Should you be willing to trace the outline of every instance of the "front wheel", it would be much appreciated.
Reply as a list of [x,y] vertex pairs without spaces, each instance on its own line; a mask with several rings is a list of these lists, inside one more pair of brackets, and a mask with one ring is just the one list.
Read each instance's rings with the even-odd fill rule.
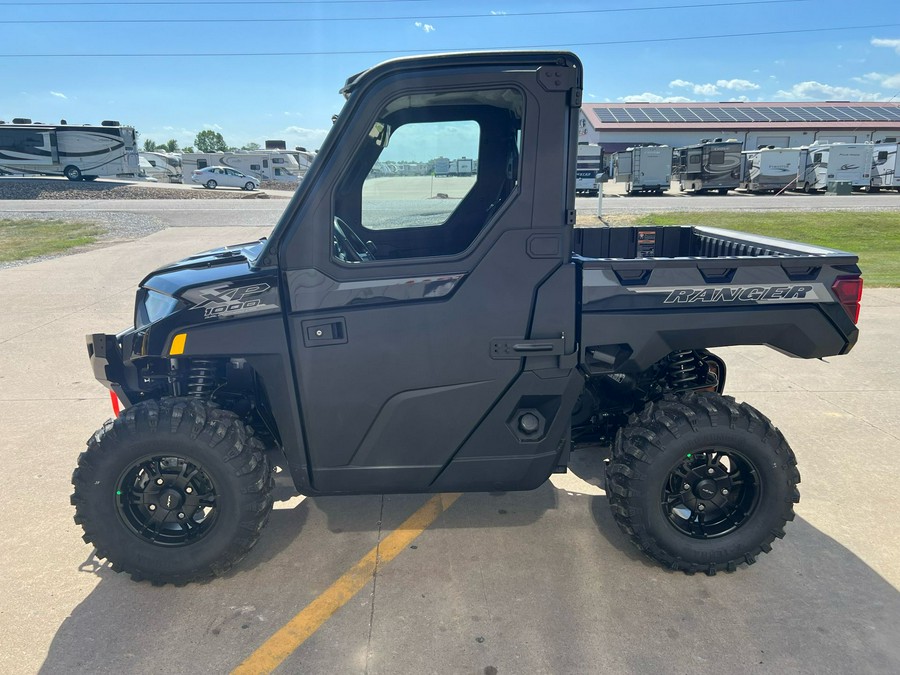
[[244,190],[249,191],[253,191],[255,188],[255,184],[252,182],[248,181],[244,186]]
[[78,181],[82,179],[82,174],[81,170],[77,167],[73,165],[65,166],[64,173],[65,177],[71,181]]
[[182,584],[223,574],[241,560],[256,542],[272,508],[272,481],[262,442],[232,413],[200,400],[171,398],[140,403],[122,412],[116,420],[107,422],[88,442],[88,449],[80,455],[72,480],[75,489],[71,501],[76,508],[75,521],[84,528],[84,540],[95,545],[97,557],[107,559],[115,571],[130,573],[134,580],[147,579],[157,584]]
[[794,518],[793,504],[799,501],[798,485],[800,478],[793,452],[781,434],[766,417],[747,404],[713,393],[688,393],[649,404],[618,433],[607,473],[607,493],[616,522],[642,552],[671,569],[692,573],[701,571],[713,576],[719,570],[734,571],[740,563],[754,564],[757,554],[770,552],[773,540],[784,536],[784,524]]

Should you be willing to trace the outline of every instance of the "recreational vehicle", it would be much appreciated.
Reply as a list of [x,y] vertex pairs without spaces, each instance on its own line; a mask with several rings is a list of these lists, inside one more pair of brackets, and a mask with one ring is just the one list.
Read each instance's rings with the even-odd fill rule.
[[596,196],[598,192],[597,181],[597,175],[603,172],[603,150],[601,146],[594,144],[579,143],[577,152],[576,177],[576,194],[584,194]]
[[226,166],[264,181],[273,181],[296,185],[301,179],[299,166],[293,154],[279,150],[260,150],[256,151],[246,151],[211,153],[183,153],[182,158],[182,170],[183,182],[190,182],[193,171],[210,166]]
[[857,189],[870,187],[874,145],[870,143],[814,143],[809,146],[801,149],[797,175],[797,188],[807,192],[812,192],[825,189],[830,181],[849,181],[852,187]]
[[699,194],[715,189],[721,194],[726,194],[729,190],[737,188],[740,183],[740,175],[742,143],[734,139],[705,140],[698,144],[677,148],[679,182],[681,191],[689,191]]
[[27,119],[15,118],[12,124],[0,124],[0,174],[51,175],[64,176],[73,181],[82,180],[92,180],[99,176],[134,178],[139,174],[139,159],[135,141],[134,129],[114,121],[105,121],[98,125],[53,125],[34,123]]
[[473,159],[464,157],[450,161],[448,175],[465,177],[474,175],[476,171],[476,166]]
[[792,186],[796,182],[800,153],[800,148],[777,148],[769,146],[750,151],[743,152],[745,159],[741,187],[749,192],[754,193],[771,191],[778,192]]
[[628,148],[623,152],[616,153],[614,160],[614,174],[616,183],[626,183],[627,194],[634,194],[642,192],[651,192],[657,194],[669,189],[671,179],[672,153],[670,146],[640,146]]
[[160,182],[179,183],[183,181],[181,154],[161,152],[140,152],[140,157],[149,163],[151,169],[145,169],[147,174],[154,177]]
[[873,161],[872,165],[870,191],[878,191],[882,189],[894,189],[900,192],[900,176],[897,172],[898,143],[891,144],[876,144],[873,148]]

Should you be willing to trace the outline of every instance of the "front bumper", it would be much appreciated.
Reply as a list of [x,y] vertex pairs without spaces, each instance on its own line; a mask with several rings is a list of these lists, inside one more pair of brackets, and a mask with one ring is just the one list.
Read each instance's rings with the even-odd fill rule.
[[95,378],[102,384],[116,394],[125,407],[129,407],[135,403],[139,393],[137,369],[129,358],[124,358],[122,344],[129,344],[130,340],[121,340],[120,336],[98,333],[86,335],[88,355]]

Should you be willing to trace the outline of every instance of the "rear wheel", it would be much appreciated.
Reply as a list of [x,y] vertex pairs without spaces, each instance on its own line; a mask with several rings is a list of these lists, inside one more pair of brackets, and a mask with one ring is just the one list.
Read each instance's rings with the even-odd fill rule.
[[81,170],[77,167],[73,165],[68,165],[70,166],[65,167],[64,172],[65,177],[71,181],[78,181],[82,179],[82,174]]
[[216,181],[211,179],[212,180],[209,180],[205,183],[206,187],[210,189],[214,189],[218,186]]
[[75,488],[71,502],[76,508],[75,521],[84,528],[84,540],[95,545],[97,557],[107,559],[115,571],[129,572],[134,580],[181,584],[223,574],[244,557],[257,540],[272,508],[272,480],[261,441],[233,414],[204,401],[188,399],[166,399],[141,403],[122,412],[116,420],[110,420],[88,442],[88,450],[81,454],[72,481]]
[[800,500],[797,485],[800,479],[794,454],[779,431],[758,411],[729,397],[708,393],[689,393],[649,404],[618,433],[607,473],[607,492],[616,522],[641,551],[667,567],[689,573],[701,571],[713,576],[719,570],[734,571],[740,563],[754,564],[757,554],[770,552],[773,539],[784,537],[784,524],[794,518],[793,504]]

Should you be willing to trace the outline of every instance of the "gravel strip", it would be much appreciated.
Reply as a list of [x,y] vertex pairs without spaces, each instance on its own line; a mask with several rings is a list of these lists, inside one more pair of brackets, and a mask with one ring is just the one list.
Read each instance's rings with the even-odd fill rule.
[[[81,199],[181,199],[245,199],[268,198],[267,193],[256,191],[250,192],[232,189],[185,189],[181,187],[150,186],[130,183],[118,183],[109,181],[95,182],[73,182],[65,180],[49,179],[17,179],[0,180],[0,200]],[[284,184],[277,184],[279,189],[284,190]]]

